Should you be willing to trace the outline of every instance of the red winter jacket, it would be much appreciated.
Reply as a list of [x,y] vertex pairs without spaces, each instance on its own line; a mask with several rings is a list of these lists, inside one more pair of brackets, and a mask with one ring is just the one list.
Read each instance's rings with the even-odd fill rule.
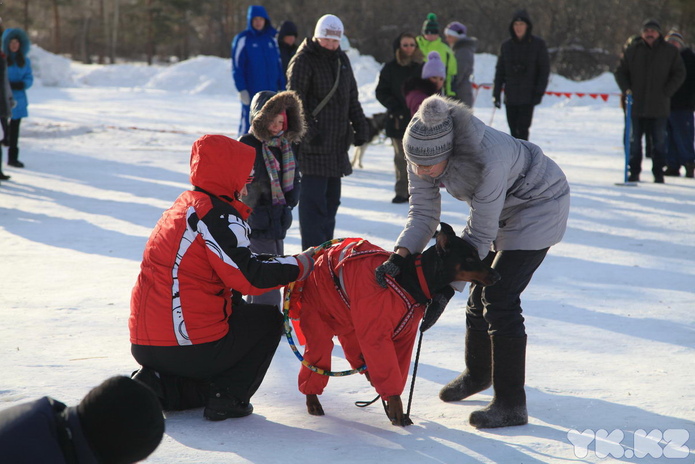
[[263,261],[248,249],[250,229],[246,222],[250,209],[236,199],[248,180],[255,158],[255,149],[221,135],[206,135],[194,143],[191,156],[191,182],[195,190],[182,193],[170,209],[164,212],[147,242],[139,275],[131,296],[131,314],[129,320],[130,338],[132,344],[164,346],[190,345],[216,341],[225,336],[229,329],[227,321],[232,311],[232,291],[253,295],[288,284],[304,273],[304,266],[296,257],[277,257]]
[[[412,351],[419,323],[424,313],[424,306],[417,303],[393,281],[387,290],[379,286],[374,277],[374,270],[387,259],[390,253],[366,241],[359,239],[347,239],[341,243],[330,248],[317,259],[312,273],[303,284],[301,299],[300,327],[306,339],[304,358],[311,365],[329,370],[333,345],[332,338],[337,335],[347,359],[353,368],[358,368],[366,362],[371,381],[377,392],[384,399],[403,392],[408,376]],[[321,394],[328,381],[328,377],[313,372],[302,365],[299,376],[299,390],[305,394]]]

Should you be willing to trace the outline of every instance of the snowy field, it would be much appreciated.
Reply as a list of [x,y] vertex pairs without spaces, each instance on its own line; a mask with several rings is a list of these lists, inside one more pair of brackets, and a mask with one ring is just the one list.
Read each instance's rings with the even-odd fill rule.
[[[445,404],[436,397],[439,389],[463,369],[464,295],[457,295],[436,326],[424,338],[412,410],[413,427],[391,427],[379,405],[360,410],[352,403],[375,396],[362,375],[331,379],[322,400],[327,416],[308,416],[295,379],[300,365],[283,338],[265,381],[252,401],[256,411],[251,417],[214,423],[203,421],[201,410],[167,414],[165,439],[147,463],[566,463],[570,462],[695,463],[695,317],[695,180],[666,177],[666,184],[653,184],[646,160],[642,183],[635,187],[615,185],[623,180],[622,115],[611,74],[576,84],[553,75],[549,91],[609,94],[608,99],[571,96],[546,96],[535,115],[530,137],[565,170],[572,187],[572,207],[566,239],[551,251],[523,297],[528,335],[527,386],[529,425],[495,430],[477,430],[468,425],[468,414],[490,402],[491,389],[460,403]],[[26,169],[2,168],[13,178],[0,184],[0,318],[0,409],[47,395],[75,405],[88,390],[113,374],[129,375],[137,366],[130,354],[127,324],[130,292],[136,278],[145,241],[161,213],[188,185],[189,146],[202,134],[219,133],[236,137],[240,107],[229,73],[229,60],[203,56],[168,67],[78,65],[35,49],[33,57],[39,81],[29,92],[30,117],[22,121],[21,153]],[[403,226],[408,206],[391,204],[394,180],[391,145],[382,141],[368,148],[364,167],[345,179],[335,236],[360,236],[389,249]],[[384,110],[373,97],[379,63],[350,51],[367,115]],[[474,113],[491,126],[507,132],[504,111],[493,111],[489,90],[482,89]],[[444,220],[461,231],[467,216],[467,206],[444,195]],[[475,82],[491,83],[496,58],[478,55]],[[285,244],[289,253],[300,252],[299,232],[295,223]],[[335,353],[337,369],[347,367],[338,347]]]

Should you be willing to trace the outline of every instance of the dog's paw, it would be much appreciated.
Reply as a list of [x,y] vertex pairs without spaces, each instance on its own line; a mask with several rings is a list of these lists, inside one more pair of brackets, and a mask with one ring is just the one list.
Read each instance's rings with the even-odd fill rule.
[[306,403],[308,414],[316,416],[321,416],[325,415],[321,404],[319,400],[317,395],[306,395]]

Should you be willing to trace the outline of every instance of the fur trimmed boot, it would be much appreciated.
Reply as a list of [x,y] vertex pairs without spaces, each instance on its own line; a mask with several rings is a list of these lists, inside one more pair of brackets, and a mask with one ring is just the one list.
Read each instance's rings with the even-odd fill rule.
[[524,387],[525,379],[525,356],[527,340],[526,336],[514,338],[499,336],[492,336],[492,346],[493,356],[492,371],[493,385],[495,394],[491,403],[485,408],[471,413],[469,421],[474,428],[494,428],[528,424],[528,417]]
[[440,399],[445,402],[460,401],[474,394],[485,390],[491,386],[492,382],[492,356],[491,341],[490,337],[486,331],[476,331],[468,329],[466,334],[465,343],[465,358],[466,368],[463,373],[443,387],[439,394]]

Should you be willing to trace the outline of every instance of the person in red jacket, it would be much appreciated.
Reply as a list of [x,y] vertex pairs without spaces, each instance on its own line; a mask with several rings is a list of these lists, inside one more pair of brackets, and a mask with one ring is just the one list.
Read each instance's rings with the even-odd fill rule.
[[306,277],[313,267],[312,252],[306,252],[293,256],[256,255],[249,250],[250,228],[246,220],[252,210],[238,199],[245,194],[255,160],[255,149],[223,135],[204,135],[193,144],[190,163],[192,189],[181,194],[170,209],[164,212],[147,242],[139,275],[132,293],[129,324],[132,356],[144,367],[132,376],[154,389],[167,411],[205,406],[204,417],[210,421],[249,415],[254,410],[249,400],[261,384],[279,342],[283,320],[275,306],[246,304],[240,295],[256,295]]

